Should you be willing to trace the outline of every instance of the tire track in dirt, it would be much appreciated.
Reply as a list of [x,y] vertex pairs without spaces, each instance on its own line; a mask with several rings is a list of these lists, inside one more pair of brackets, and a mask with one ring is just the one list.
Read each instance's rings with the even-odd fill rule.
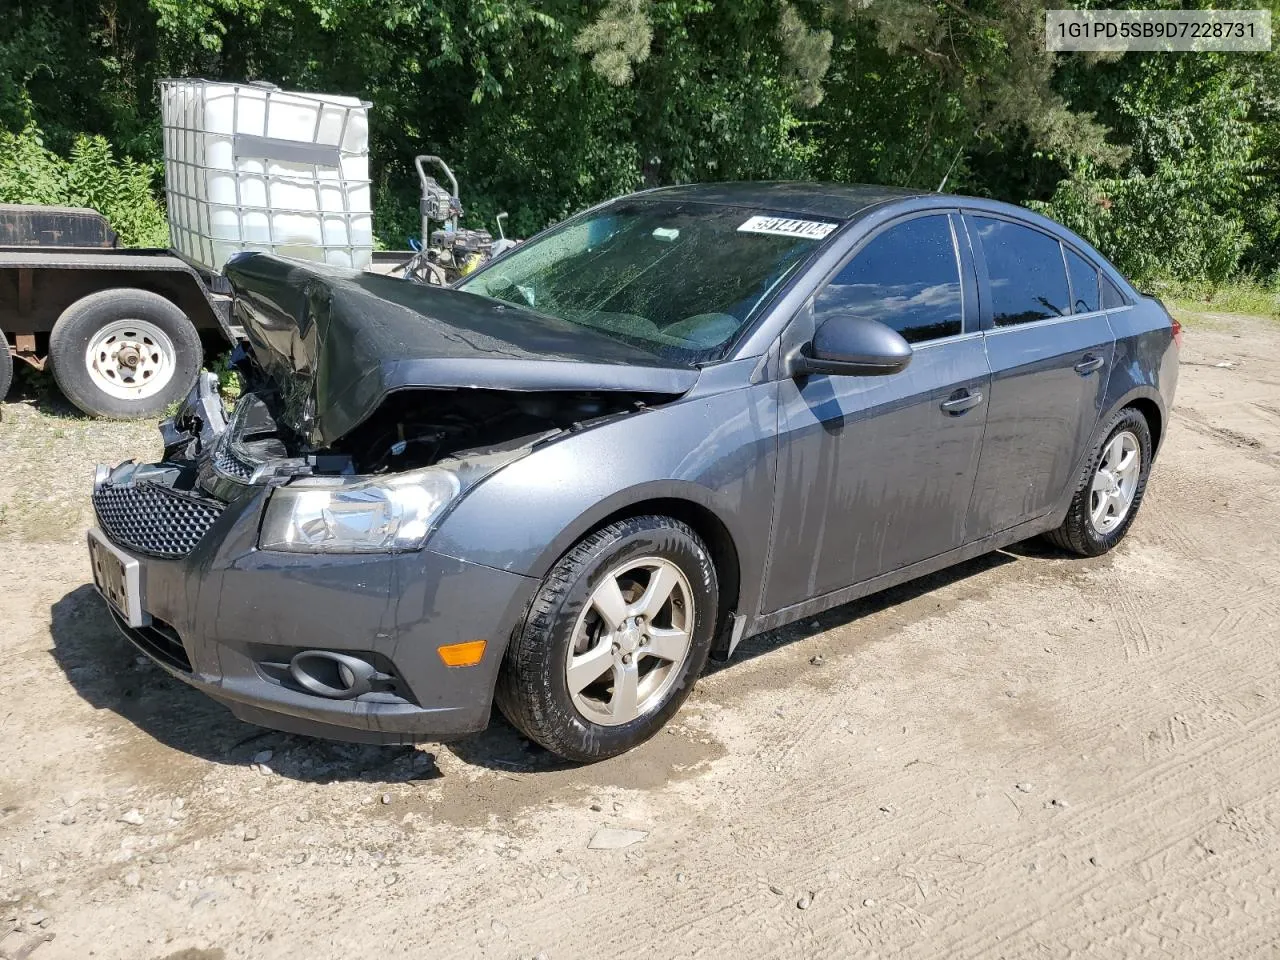
[[1213,423],[1208,416],[1195,409],[1187,407],[1179,407],[1177,413],[1183,420],[1189,430],[1226,443],[1240,450],[1251,459],[1267,465],[1280,464],[1280,453],[1272,449],[1261,440],[1234,428]]
[[[1194,754],[1180,757],[1176,761],[1181,764],[1194,765],[1196,758],[1215,751],[1225,746],[1237,733],[1229,731],[1215,739],[1207,742]],[[1147,779],[1153,784],[1146,789],[1160,791],[1164,788],[1164,781],[1161,777],[1161,769],[1155,769]],[[1153,805],[1149,804],[1138,808],[1131,814],[1130,819],[1142,819],[1150,814]],[[914,823],[898,824],[910,834],[914,834],[920,824]],[[815,788],[816,792],[824,794],[828,792],[824,783],[810,784]],[[1077,891],[1076,898],[1083,896],[1092,888],[1086,884]],[[1169,774],[1175,779],[1179,778],[1184,771],[1181,767]],[[1130,784],[1130,792],[1134,786],[1142,786],[1142,779]],[[1109,817],[1113,815],[1110,811],[1114,809],[1114,805],[1105,805],[1109,809],[1105,816]],[[1241,611],[1239,619],[1243,620],[1247,612]],[[873,836],[869,839],[873,842],[877,839]],[[1271,719],[1274,727],[1274,715]],[[1263,607],[1266,603],[1259,603]],[[939,880],[935,875],[934,880]],[[926,822],[929,817],[925,817]]]
[[[1054,855],[1082,863],[1090,849],[1105,845],[1112,851],[1108,859],[1123,868],[1136,867],[1143,857],[1131,847],[1125,849],[1122,838],[1137,831],[1132,827],[1149,821],[1156,808],[1167,814],[1192,768],[1211,752],[1242,776],[1261,786],[1263,795],[1280,788],[1280,708],[1276,707],[1246,724],[1243,732],[1230,731],[1211,738],[1128,779],[1122,787],[1076,816],[1066,815],[1063,828],[1070,828],[1075,837],[1062,844],[1052,843]],[[1002,903],[994,896],[990,905],[979,905],[963,923],[972,929],[947,945],[950,957],[976,957],[1025,934],[1038,924],[1051,924],[1054,917],[1108,881],[1096,874],[1054,895],[1054,906],[1047,916],[1040,907]],[[1202,821],[1190,814],[1171,821],[1162,817],[1162,827],[1174,836],[1165,845],[1186,843],[1194,837]],[[1025,858],[1025,851],[1014,847],[993,853],[1011,867],[1011,860]],[[1042,851],[1051,844],[1043,838],[1032,845]],[[1114,847],[1105,841],[1112,836],[1119,840]],[[983,924],[982,912],[994,914]]]
[[[1091,924],[1094,942],[1113,943],[1117,949],[1139,938],[1151,943],[1196,946],[1203,955],[1229,956],[1242,951],[1256,934],[1256,922],[1275,912],[1276,886],[1274,871],[1268,871],[1268,846],[1255,840],[1225,848],[1221,840],[1211,839],[1227,815],[1203,823],[1190,840],[1183,839],[1160,852],[1162,867],[1158,873],[1150,869],[1151,857],[1138,866],[1142,883],[1133,884],[1124,895],[1101,904]],[[1275,799],[1263,797],[1237,803],[1230,811],[1261,810]],[[1191,889],[1206,891],[1206,902],[1192,904],[1179,892]],[[1151,890],[1157,879],[1164,890],[1153,896]],[[1231,852],[1230,860],[1222,855]]]

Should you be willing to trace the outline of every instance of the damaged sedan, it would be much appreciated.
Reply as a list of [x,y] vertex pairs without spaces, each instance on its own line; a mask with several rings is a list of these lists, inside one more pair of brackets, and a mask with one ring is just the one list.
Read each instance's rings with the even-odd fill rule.
[[248,344],[239,363],[246,390],[229,411],[207,373],[163,430],[162,462],[98,467],[92,499],[99,525],[88,536],[94,580],[119,628],[150,658],[254,724],[323,737],[391,744],[453,737],[484,729],[494,703],[524,735],[563,757],[584,763],[619,754],[653,736],[681,706],[710,656],[728,658],[743,639],[1040,533],[1080,556],[1111,550],[1134,522],[1172,405],[1180,330],[1159,302],[1139,293],[1085,241],[1033,212],[995,202],[864,186],[740,184],[664,188],[608,202],[552,228],[447,289],[257,254],[242,254],[225,268]]

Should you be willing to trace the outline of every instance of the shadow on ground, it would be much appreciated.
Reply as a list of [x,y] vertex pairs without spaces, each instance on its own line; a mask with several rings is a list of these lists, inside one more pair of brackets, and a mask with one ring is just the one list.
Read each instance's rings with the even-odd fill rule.
[[[432,753],[409,746],[384,746],[337,743],[259,728],[236,719],[228,710],[156,667],[120,634],[91,585],[79,586],[51,605],[51,630],[56,660],[78,693],[93,707],[114,712],[160,743],[198,758],[221,764],[246,765],[265,750],[273,751],[269,766],[279,775],[307,782],[405,782],[441,777]],[[939,588],[1017,560],[1011,551],[990,554],[744,641],[728,663],[709,663],[707,674],[717,673],[786,645],[920,597]],[[443,745],[464,762],[508,773],[550,773],[570,766],[528,741],[495,711],[489,727],[481,733]],[[1053,548],[1027,545],[1024,556],[1054,556]]]
[[80,696],[96,709],[112,711],[160,743],[198,758],[227,765],[246,765],[265,750],[272,750],[270,766],[276,774],[303,781],[328,783],[332,781],[401,782],[438,777],[433,754],[407,746],[382,746],[336,743],[268,730],[239,721],[227,709],[175,679],[150,662],[120,634],[93,588],[85,583],[51,605],[53,655]]
[[64,420],[86,420],[91,419],[67,400],[58,389],[51,370],[37,371],[24,362],[14,360],[14,378],[5,400],[13,404],[23,403],[31,406],[46,416]]

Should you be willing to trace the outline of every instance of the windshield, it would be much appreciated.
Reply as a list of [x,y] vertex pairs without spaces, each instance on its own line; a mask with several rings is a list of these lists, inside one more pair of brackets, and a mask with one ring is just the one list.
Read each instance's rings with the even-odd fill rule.
[[586,327],[647,350],[663,360],[690,364],[719,358],[769,298],[816,246],[839,225],[833,222],[789,217],[752,209],[695,203],[637,199],[622,201],[569,222],[535,240],[515,248],[491,266],[459,284],[458,289],[509,302]]

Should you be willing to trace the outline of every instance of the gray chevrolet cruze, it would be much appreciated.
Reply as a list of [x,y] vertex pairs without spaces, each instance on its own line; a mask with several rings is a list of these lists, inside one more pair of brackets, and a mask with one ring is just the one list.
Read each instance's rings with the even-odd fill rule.
[[248,344],[239,365],[248,387],[229,413],[205,374],[176,416],[162,425],[166,452],[160,464],[99,467],[92,497],[99,525],[88,537],[95,581],[124,634],[168,671],[257,724],[316,736],[387,743],[446,738],[484,729],[493,703],[530,739],[575,762],[611,757],[651,737],[679,708],[710,656],[729,657],[742,639],[1040,533],[1072,554],[1098,555],[1114,547],[1134,521],[1173,400],[1180,329],[1159,302],[1142,295],[1081,238],[1028,210],[983,200],[864,187],[803,184],[733,184],[664,188],[618,199],[566,220],[448,289],[247,253],[226,267]]

